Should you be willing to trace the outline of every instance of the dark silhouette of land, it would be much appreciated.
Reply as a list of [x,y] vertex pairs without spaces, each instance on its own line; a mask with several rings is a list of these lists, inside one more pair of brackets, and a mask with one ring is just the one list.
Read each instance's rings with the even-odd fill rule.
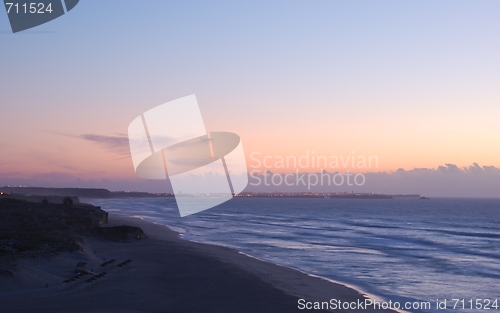
[[22,195],[39,196],[51,196],[68,197],[91,198],[128,198],[135,197],[133,198],[144,197],[173,197],[173,194],[169,193],[154,193],[131,191],[118,191],[114,192],[107,189],[93,188],[56,188],[34,187],[12,187],[4,186],[0,188],[0,192]]

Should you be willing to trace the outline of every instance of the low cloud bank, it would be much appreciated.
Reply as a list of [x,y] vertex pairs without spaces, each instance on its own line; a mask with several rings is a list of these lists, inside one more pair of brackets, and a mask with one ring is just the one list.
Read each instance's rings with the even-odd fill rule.
[[[307,191],[309,186],[311,192],[369,192],[395,194],[405,194],[416,193],[429,196],[456,197],[500,197],[500,169],[493,166],[481,166],[475,163],[470,166],[461,168],[453,164],[448,164],[434,168],[417,168],[410,170],[399,169],[393,172],[374,172],[362,173],[364,180],[359,176],[351,175],[348,182],[346,175],[342,174],[344,179],[343,184],[339,173],[329,173],[324,171],[320,173],[296,173],[288,177],[288,186],[283,179],[283,183],[279,184],[280,180],[276,175],[285,176],[284,174],[280,174],[268,172],[264,175],[254,175],[250,178],[249,185],[246,190],[256,192],[260,191],[269,192],[273,191],[286,192],[292,192]],[[329,174],[332,179],[328,182],[325,174]],[[298,179],[303,174],[302,180]],[[261,179],[260,185],[257,178]],[[312,185],[307,185],[309,180]],[[314,174],[317,179],[311,176]],[[338,177],[333,178],[334,174]],[[269,183],[268,187],[265,182]],[[267,177],[267,181],[263,180]]]
[[[249,177],[249,184],[245,190],[251,192],[301,192],[305,191],[318,192],[369,192],[393,194],[412,194],[417,193],[425,196],[442,197],[491,197],[500,198],[500,169],[493,166],[481,166],[475,163],[470,166],[461,168],[453,164],[447,164],[433,168],[417,168],[410,170],[399,169],[392,172],[378,172],[362,173],[363,178],[352,174],[348,179],[345,173],[309,173],[290,174],[285,181],[285,174],[268,172],[263,175],[254,175]],[[110,179],[88,180],[83,180],[69,174],[53,172],[22,178],[22,174],[8,173],[0,174],[0,185],[6,185],[50,187],[104,188],[114,191],[123,190],[157,192],[172,192],[169,180],[147,180],[138,178],[117,180]],[[335,184],[331,179],[337,174]],[[328,185],[326,174],[331,178]],[[340,175],[344,180],[343,184],[337,185],[341,182]],[[261,183],[257,185],[257,178],[261,179]],[[316,184],[313,176],[317,177],[318,181]],[[267,178],[267,186],[263,180]],[[324,179],[321,184],[321,175]],[[308,187],[308,178],[310,179]]]

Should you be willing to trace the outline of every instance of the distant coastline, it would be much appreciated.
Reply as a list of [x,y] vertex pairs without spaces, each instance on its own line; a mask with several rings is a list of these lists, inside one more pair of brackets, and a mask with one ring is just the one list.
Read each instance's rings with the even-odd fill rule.
[[173,193],[155,193],[132,191],[111,191],[107,189],[95,188],[59,188],[37,187],[16,187],[4,186],[0,188],[0,193],[4,193],[32,196],[52,196],[69,197],[92,198],[138,198],[142,197],[146,198],[157,197],[173,197]]
[[[0,188],[0,194],[13,194],[25,196],[56,197],[73,197],[76,202],[80,198],[153,198],[174,197],[173,193],[155,193],[132,191],[111,191],[107,189],[93,188],[57,188],[35,187],[15,187],[5,186]],[[416,199],[429,199],[418,194],[392,194],[370,193],[362,193],[348,192],[336,193],[332,192],[324,193],[300,192],[245,192],[233,196],[237,198],[323,198],[346,199],[391,199],[395,198]],[[218,194],[205,194],[201,195],[191,194],[179,194],[178,196],[229,196]]]

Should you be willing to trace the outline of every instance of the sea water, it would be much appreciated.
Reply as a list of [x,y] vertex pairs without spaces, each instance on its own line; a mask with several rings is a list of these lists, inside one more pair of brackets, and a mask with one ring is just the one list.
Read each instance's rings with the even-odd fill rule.
[[[500,309],[500,199],[433,198],[429,200],[411,199],[251,198],[236,198],[209,210],[187,217],[180,218],[174,198],[131,198],[127,199],[91,199],[91,203],[101,206],[106,211],[141,217],[146,220],[166,225],[179,232],[185,239],[231,247],[254,257],[355,286],[382,299],[403,303],[415,301],[432,302],[432,309],[423,311],[436,312],[436,300],[448,299],[448,310],[452,309],[453,303],[451,299],[470,300],[483,299],[498,300]],[[456,307],[455,312],[471,312]]]

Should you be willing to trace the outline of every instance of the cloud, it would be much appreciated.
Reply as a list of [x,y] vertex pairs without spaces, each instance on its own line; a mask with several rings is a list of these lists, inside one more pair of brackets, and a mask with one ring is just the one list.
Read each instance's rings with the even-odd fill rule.
[[[271,182],[272,175],[281,175],[283,179],[285,174],[267,172],[263,175],[254,175],[261,179],[261,183],[257,185],[257,179],[250,177],[249,182],[253,182],[256,186],[249,185],[246,190],[270,192],[274,191],[285,192],[295,192],[308,191],[307,180],[307,175],[315,175],[319,178],[319,183],[311,187],[309,191],[316,192],[369,192],[393,194],[411,194],[416,193],[427,196],[458,197],[500,197],[500,169],[493,166],[481,166],[476,163],[469,166],[461,168],[453,164],[447,164],[433,168],[417,168],[409,170],[401,169],[391,172],[374,172],[362,173],[365,178],[365,183],[359,186],[353,183],[353,175],[350,179],[351,184],[345,183],[338,187],[326,178],[321,184],[321,175],[327,172],[319,173],[300,173],[300,175],[292,174],[287,181],[291,183],[290,187],[283,183],[277,186]],[[296,179],[303,174],[307,174],[303,177],[304,183]],[[275,177],[275,182],[281,182],[280,177]],[[310,181],[315,184],[316,178],[312,177]],[[265,174],[267,178],[267,187],[264,181]],[[361,177],[358,177],[358,182],[362,181]]]
[[438,171],[440,171],[444,173],[459,173],[463,171],[454,164],[444,164],[447,166],[440,166],[438,167]]
[[[494,166],[481,166],[475,163],[466,167],[461,167],[451,164],[447,164],[433,168],[416,168],[408,170],[400,169],[390,172],[377,172],[363,173],[366,180],[362,186],[344,184],[340,186],[325,183],[312,186],[311,192],[368,192],[392,194],[417,194],[433,197],[500,197],[500,169]],[[106,188],[112,190],[130,190],[156,192],[172,192],[169,180],[149,180],[138,178],[110,179],[104,178],[110,173],[93,173],[94,179],[79,179],[78,173],[52,172],[27,175],[27,173],[0,173],[0,185],[19,185],[49,187],[65,187]],[[308,191],[306,186],[296,184],[297,178],[295,174],[290,176],[288,181],[294,183],[291,187],[283,183],[277,187],[271,183],[267,186],[263,183],[258,186],[247,185],[246,191],[283,192],[299,192]],[[269,183],[271,175],[286,175],[269,171],[266,173]],[[328,174],[335,174],[324,171],[320,173],[310,173],[315,175]],[[255,178],[249,177],[249,183],[255,182]],[[111,148],[115,144],[105,144]],[[307,182],[307,177],[302,178]]]
[[122,134],[118,134],[114,136],[110,136],[93,134],[82,134],[75,137],[98,144],[107,150],[123,156],[130,154],[129,145],[129,141],[127,136]]

